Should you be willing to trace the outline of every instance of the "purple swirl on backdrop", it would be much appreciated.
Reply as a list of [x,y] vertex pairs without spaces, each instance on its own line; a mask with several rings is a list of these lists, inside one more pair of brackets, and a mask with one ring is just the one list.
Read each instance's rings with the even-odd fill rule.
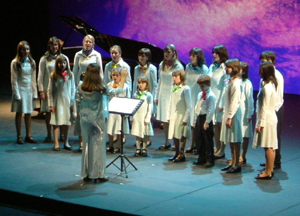
[[234,58],[238,58],[249,63],[251,76],[255,89],[258,89],[259,78],[257,74],[259,65],[258,57],[261,52],[265,50],[274,50],[277,56],[277,60],[276,67],[281,71],[285,78],[285,92],[288,93],[300,94],[300,85],[295,80],[300,78],[298,72],[300,65],[299,49],[300,41],[299,3],[295,0],[267,0],[263,1],[259,0],[208,0],[198,1],[188,0],[184,1],[164,0],[133,1],[127,0],[126,2],[127,14],[124,28],[120,33],[121,37],[129,38],[141,41],[149,42],[162,48],[167,44],[172,43],[176,45],[178,49],[180,59],[187,63],[188,61],[188,53],[191,48],[196,46],[201,48],[205,51],[207,63],[211,64],[211,50],[215,45],[224,44],[229,50],[230,57]]

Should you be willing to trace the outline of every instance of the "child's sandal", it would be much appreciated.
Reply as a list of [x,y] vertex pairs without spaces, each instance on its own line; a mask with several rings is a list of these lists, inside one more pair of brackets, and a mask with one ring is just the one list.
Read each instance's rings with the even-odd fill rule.
[[136,157],[142,156],[141,155],[141,150],[139,149],[137,149],[134,155]]
[[143,157],[147,157],[148,155],[147,154],[147,150],[146,149],[142,149],[141,156]]

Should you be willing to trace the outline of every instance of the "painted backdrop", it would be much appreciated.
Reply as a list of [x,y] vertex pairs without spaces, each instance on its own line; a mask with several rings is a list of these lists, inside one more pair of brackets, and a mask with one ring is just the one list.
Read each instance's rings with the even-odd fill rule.
[[[275,51],[277,57],[276,68],[281,71],[285,79],[285,93],[300,94],[300,75],[298,71],[300,67],[300,54],[299,50],[300,40],[300,1],[294,0],[181,0],[112,0],[108,1],[86,0],[67,0],[51,2],[51,34],[64,39],[69,31],[69,27],[58,19],[57,15],[77,16],[84,20],[99,31],[105,33],[117,36],[151,43],[162,48],[169,43],[175,44],[179,52],[179,58],[187,64],[189,60],[188,51],[195,46],[204,49],[208,67],[212,62],[211,50],[216,45],[222,44],[227,47],[231,58],[238,58],[250,64],[250,77],[256,91],[259,86],[258,68],[259,64],[259,55],[262,51],[269,50]],[[83,37],[74,31],[65,46],[80,46]],[[123,50],[124,53],[130,50]]]

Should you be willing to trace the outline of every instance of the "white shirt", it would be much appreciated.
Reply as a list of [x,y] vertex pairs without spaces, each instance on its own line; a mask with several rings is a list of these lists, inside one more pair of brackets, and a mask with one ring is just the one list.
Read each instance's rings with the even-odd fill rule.
[[216,96],[214,94],[211,90],[210,88],[206,90],[206,98],[204,101],[202,98],[202,91],[198,94],[197,101],[195,108],[194,124],[196,122],[197,118],[198,115],[202,115],[206,114],[206,122],[209,123],[211,122],[215,111]]

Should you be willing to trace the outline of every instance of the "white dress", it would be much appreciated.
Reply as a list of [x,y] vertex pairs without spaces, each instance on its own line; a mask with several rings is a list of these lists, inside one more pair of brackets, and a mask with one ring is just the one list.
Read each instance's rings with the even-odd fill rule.
[[248,79],[246,79],[246,80],[242,82],[243,86],[243,91],[241,100],[242,120],[243,128],[242,133],[243,131],[243,137],[250,138],[252,138],[253,134],[252,129],[252,122],[251,120],[248,124],[247,119],[252,119],[252,117],[254,110],[253,90],[253,87],[251,81]]
[[[44,92],[47,97],[47,92],[48,88],[50,73],[54,70],[55,66],[56,59],[50,58],[52,57],[46,57],[45,55],[41,57],[39,64],[38,84],[38,86],[39,91],[44,91]],[[41,100],[41,107],[40,112],[49,112],[48,100]],[[66,58],[69,65],[69,62],[68,57],[62,54],[59,54]]]
[[[169,106],[168,111],[168,120],[170,120],[169,125],[169,139],[175,138],[180,140],[182,136],[183,137],[190,138],[191,134],[190,119],[190,114],[192,109],[191,98],[191,92],[190,87],[186,85],[182,85],[176,86],[174,85],[172,90],[170,92],[171,97]],[[183,121],[187,123],[187,125],[182,125]],[[176,91],[176,87],[180,87],[177,89]]]
[[97,63],[100,67],[100,75],[103,80],[103,76],[102,61],[101,54],[95,50],[94,50],[87,56],[84,54],[82,50],[80,51],[79,51],[75,54],[74,61],[73,72],[75,77],[75,81],[76,87],[78,86],[81,74],[86,71],[87,68],[90,63]]
[[[234,79],[233,81],[229,81],[228,86],[226,89],[225,94],[225,101],[224,112],[221,129],[220,141],[224,142],[224,144],[243,142],[242,125],[242,113],[240,105],[242,92],[243,92],[241,79]],[[232,125],[231,129],[227,128],[226,126],[226,122],[228,118],[232,118]]]
[[81,177],[88,177],[93,179],[105,177],[106,165],[106,121],[108,102],[108,96],[105,94],[97,92],[86,92],[82,90],[80,85],[77,92],[76,99],[76,103],[78,103],[79,111],[81,120],[80,120],[82,131],[83,144],[82,155]]
[[112,81],[111,76],[111,72],[113,67],[121,68],[127,70],[127,76],[125,82],[128,85],[130,94],[129,93],[129,97],[131,97],[132,81],[131,76],[130,66],[121,58],[119,62],[116,64],[113,63],[113,61],[108,62],[105,66],[104,77],[104,83],[108,85],[108,83]]
[[[116,136],[120,134],[121,126],[121,115],[119,114],[109,113],[107,129],[107,132],[109,135]],[[108,93],[110,97],[110,101],[113,97],[123,97],[130,98],[130,91],[128,86],[125,82],[123,88],[119,87],[117,88],[113,88],[113,86],[114,82],[112,81],[107,84]],[[123,121],[123,130],[124,134],[129,134],[129,125],[128,120],[126,117]]]
[[222,120],[223,112],[220,112],[218,108],[219,108],[222,100],[222,96],[224,93],[225,85],[224,87],[225,81],[225,80],[229,78],[229,75],[226,74],[225,65],[223,62],[218,68],[217,68],[215,64],[212,64],[209,68],[209,74],[211,77],[211,89],[214,94],[216,97],[216,106],[214,119],[214,123],[217,122],[222,122]]
[[186,67],[186,71],[185,69],[186,75],[186,81],[191,90],[191,94],[192,110],[190,116],[190,123],[192,127],[194,122],[194,117],[195,111],[194,109],[197,102],[197,98],[200,91],[201,91],[199,86],[197,83],[198,78],[200,74],[208,74],[208,70],[207,66],[203,64],[201,67],[193,67],[192,64],[189,63]]
[[53,125],[71,125],[71,114],[70,107],[74,105],[75,93],[76,95],[75,89],[75,85],[74,76],[72,72],[71,73],[72,76],[66,75],[66,81],[64,81],[62,77],[58,77],[55,81],[52,77],[53,73],[50,74],[50,76],[48,88],[48,103],[49,107],[52,106],[55,108],[55,113],[51,113],[51,117],[50,124]]
[[[17,112],[21,113],[30,114],[32,113],[35,107],[35,103],[33,99],[34,98],[38,98],[37,92],[36,77],[36,70],[33,69],[30,63],[26,60],[24,61],[26,62],[21,64],[21,68],[17,68],[17,61],[15,58],[11,63],[11,74],[12,96],[12,101],[11,112]],[[20,100],[22,101],[17,101]]]
[[162,71],[162,66],[163,62],[160,63],[159,68],[159,79],[157,89],[156,88],[155,100],[158,100],[157,113],[157,120],[164,122],[167,122],[168,118],[168,112],[171,96],[170,92],[171,92],[173,84],[173,80],[172,73],[179,70],[184,69],[182,65],[178,60],[176,64],[175,68],[168,68],[164,70],[166,71]]
[[[137,98],[145,101],[143,103],[141,106],[133,116],[132,128],[131,129],[131,134],[138,137],[142,138],[146,135],[147,136],[152,136],[154,135],[152,125],[150,120],[152,111],[153,99],[152,94],[149,92],[145,92],[145,96],[143,93],[137,92],[139,93],[134,94],[134,98]],[[145,121],[146,122],[150,123],[147,125],[145,125]]]
[[263,127],[262,133],[255,133],[253,140],[253,148],[260,146],[264,148],[271,148],[276,149],[278,148],[277,131],[277,118],[276,113],[277,93],[275,87],[271,82],[261,86],[260,90],[257,97],[257,108],[256,127],[259,126]]

